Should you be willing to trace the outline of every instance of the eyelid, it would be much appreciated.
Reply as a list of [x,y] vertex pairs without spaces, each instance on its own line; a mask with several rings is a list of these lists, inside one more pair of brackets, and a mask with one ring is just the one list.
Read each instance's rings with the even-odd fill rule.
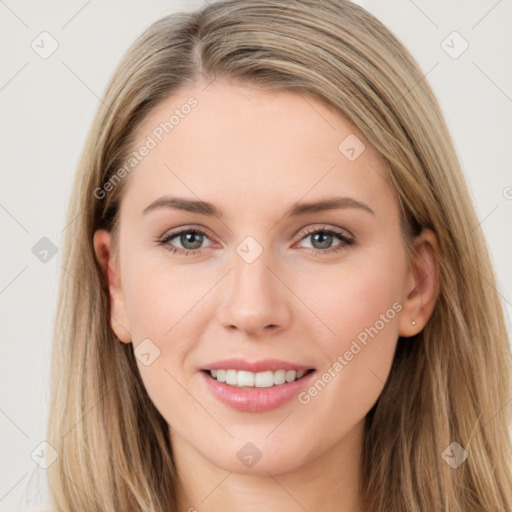
[[338,235],[341,235],[348,239],[355,239],[354,235],[346,229],[326,224],[313,224],[300,231],[297,236],[300,236],[301,239],[310,234],[320,231],[332,232]]

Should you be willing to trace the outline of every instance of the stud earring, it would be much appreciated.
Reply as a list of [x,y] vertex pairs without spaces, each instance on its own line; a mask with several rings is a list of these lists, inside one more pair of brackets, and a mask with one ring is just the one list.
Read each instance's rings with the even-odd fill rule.
[[414,321],[410,322],[413,324],[411,325],[416,325],[416,322]]

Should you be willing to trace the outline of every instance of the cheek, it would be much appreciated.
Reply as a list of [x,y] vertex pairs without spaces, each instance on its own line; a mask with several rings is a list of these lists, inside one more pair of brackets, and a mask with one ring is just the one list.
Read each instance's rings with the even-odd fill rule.
[[[187,391],[187,377],[185,369],[187,355],[194,346],[194,340],[199,339],[191,329],[197,324],[194,319],[199,300],[205,292],[203,284],[183,278],[185,273],[176,268],[153,265],[141,261],[140,265],[132,261],[132,266],[126,265],[126,304],[139,372],[145,388],[152,402],[170,423],[170,412],[188,410],[191,406],[191,398]],[[139,355],[147,353],[151,356],[144,358]]]
[[212,275],[201,276],[199,268],[185,267],[160,261],[156,262],[142,256],[126,263],[126,282],[124,286],[127,311],[134,340],[150,337],[160,344],[163,340],[173,336],[174,332],[180,329],[182,323],[190,323],[190,318],[194,318],[194,310],[200,302],[202,297],[215,282]]
[[322,349],[324,365],[320,369],[318,379],[306,392],[299,402],[305,405],[312,404],[319,415],[336,412],[350,424],[354,424],[366,415],[381,393],[391,367],[398,337],[398,318],[403,305],[399,302],[404,261],[399,254],[390,254],[386,259],[384,251],[380,250],[378,259],[360,264],[340,267],[339,274],[332,278],[331,284],[323,294],[315,293],[317,311],[332,332],[324,330],[325,336],[315,338]]
[[[327,346],[339,348],[347,341],[355,338],[366,329],[377,323],[377,329],[389,332],[392,326],[397,333],[397,310],[402,308],[396,305],[400,299],[403,279],[403,267],[393,259],[399,258],[399,254],[386,258],[381,250],[377,259],[366,258],[353,264],[340,264],[336,271],[332,272],[324,279],[311,281],[308,289],[304,289],[304,293],[311,307],[331,330],[331,337],[326,339]],[[383,325],[381,315],[385,316]],[[319,282],[326,283],[319,287]]]
[[201,333],[204,327],[205,318],[202,314],[205,294],[213,287],[218,278],[210,269],[199,270],[199,266],[186,266],[172,265],[165,261],[155,261],[141,253],[140,256],[133,255],[126,257],[123,288],[125,292],[126,305],[136,356],[143,346],[149,348],[149,352],[157,355],[147,367],[137,356],[137,364],[146,389],[155,405],[161,410],[164,405],[171,410],[175,407],[181,407],[190,402],[190,397],[179,383],[187,386],[190,375],[190,362],[188,358],[202,338]]

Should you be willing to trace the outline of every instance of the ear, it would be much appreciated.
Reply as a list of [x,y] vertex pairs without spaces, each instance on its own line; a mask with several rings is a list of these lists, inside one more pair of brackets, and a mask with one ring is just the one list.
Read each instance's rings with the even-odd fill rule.
[[[422,330],[432,315],[437,299],[439,291],[439,272],[437,260],[438,246],[437,239],[433,231],[425,228],[422,233],[415,238],[402,299],[402,309],[399,320],[399,336],[406,337],[414,336]],[[414,320],[415,325],[411,324]]]
[[110,321],[112,329],[119,340],[125,343],[131,343],[131,336],[125,302],[121,282],[118,262],[112,247],[112,240],[111,233],[102,229],[96,231],[93,238],[96,257],[102,269],[109,291],[111,317]]

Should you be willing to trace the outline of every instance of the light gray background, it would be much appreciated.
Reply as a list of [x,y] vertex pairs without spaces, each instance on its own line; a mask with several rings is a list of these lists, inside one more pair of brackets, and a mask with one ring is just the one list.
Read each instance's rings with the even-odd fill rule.
[[[27,492],[28,482],[44,481],[44,471],[31,459],[31,454],[45,438],[51,334],[55,311],[60,252],[44,264],[33,254],[32,247],[43,237],[48,237],[57,247],[61,246],[65,211],[78,158],[100,97],[116,65],[129,44],[152,22],[169,12],[201,6],[203,1],[75,0],[66,2],[51,0],[45,2],[0,0],[0,113],[0,164],[3,185],[0,190],[1,254],[0,276],[1,332],[0,373],[1,377],[0,406],[1,457],[0,472],[0,511],[34,510],[44,504],[44,498]],[[358,2],[384,22],[407,46],[418,61],[438,97],[454,139],[488,243],[498,277],[498,290],[502,298],[510,331],[512,312],[511,222],[512,218],[512,32],[512,4],[510,0],[435,1],[419,0],[363,0]],[[450,58],[440,44],[456,30],[470,45],[458,59]],[[48,59],[42,59],[30,46],[46,30],[58,43],[58,48]],[[446,42],[458,49],[461,41]]]

